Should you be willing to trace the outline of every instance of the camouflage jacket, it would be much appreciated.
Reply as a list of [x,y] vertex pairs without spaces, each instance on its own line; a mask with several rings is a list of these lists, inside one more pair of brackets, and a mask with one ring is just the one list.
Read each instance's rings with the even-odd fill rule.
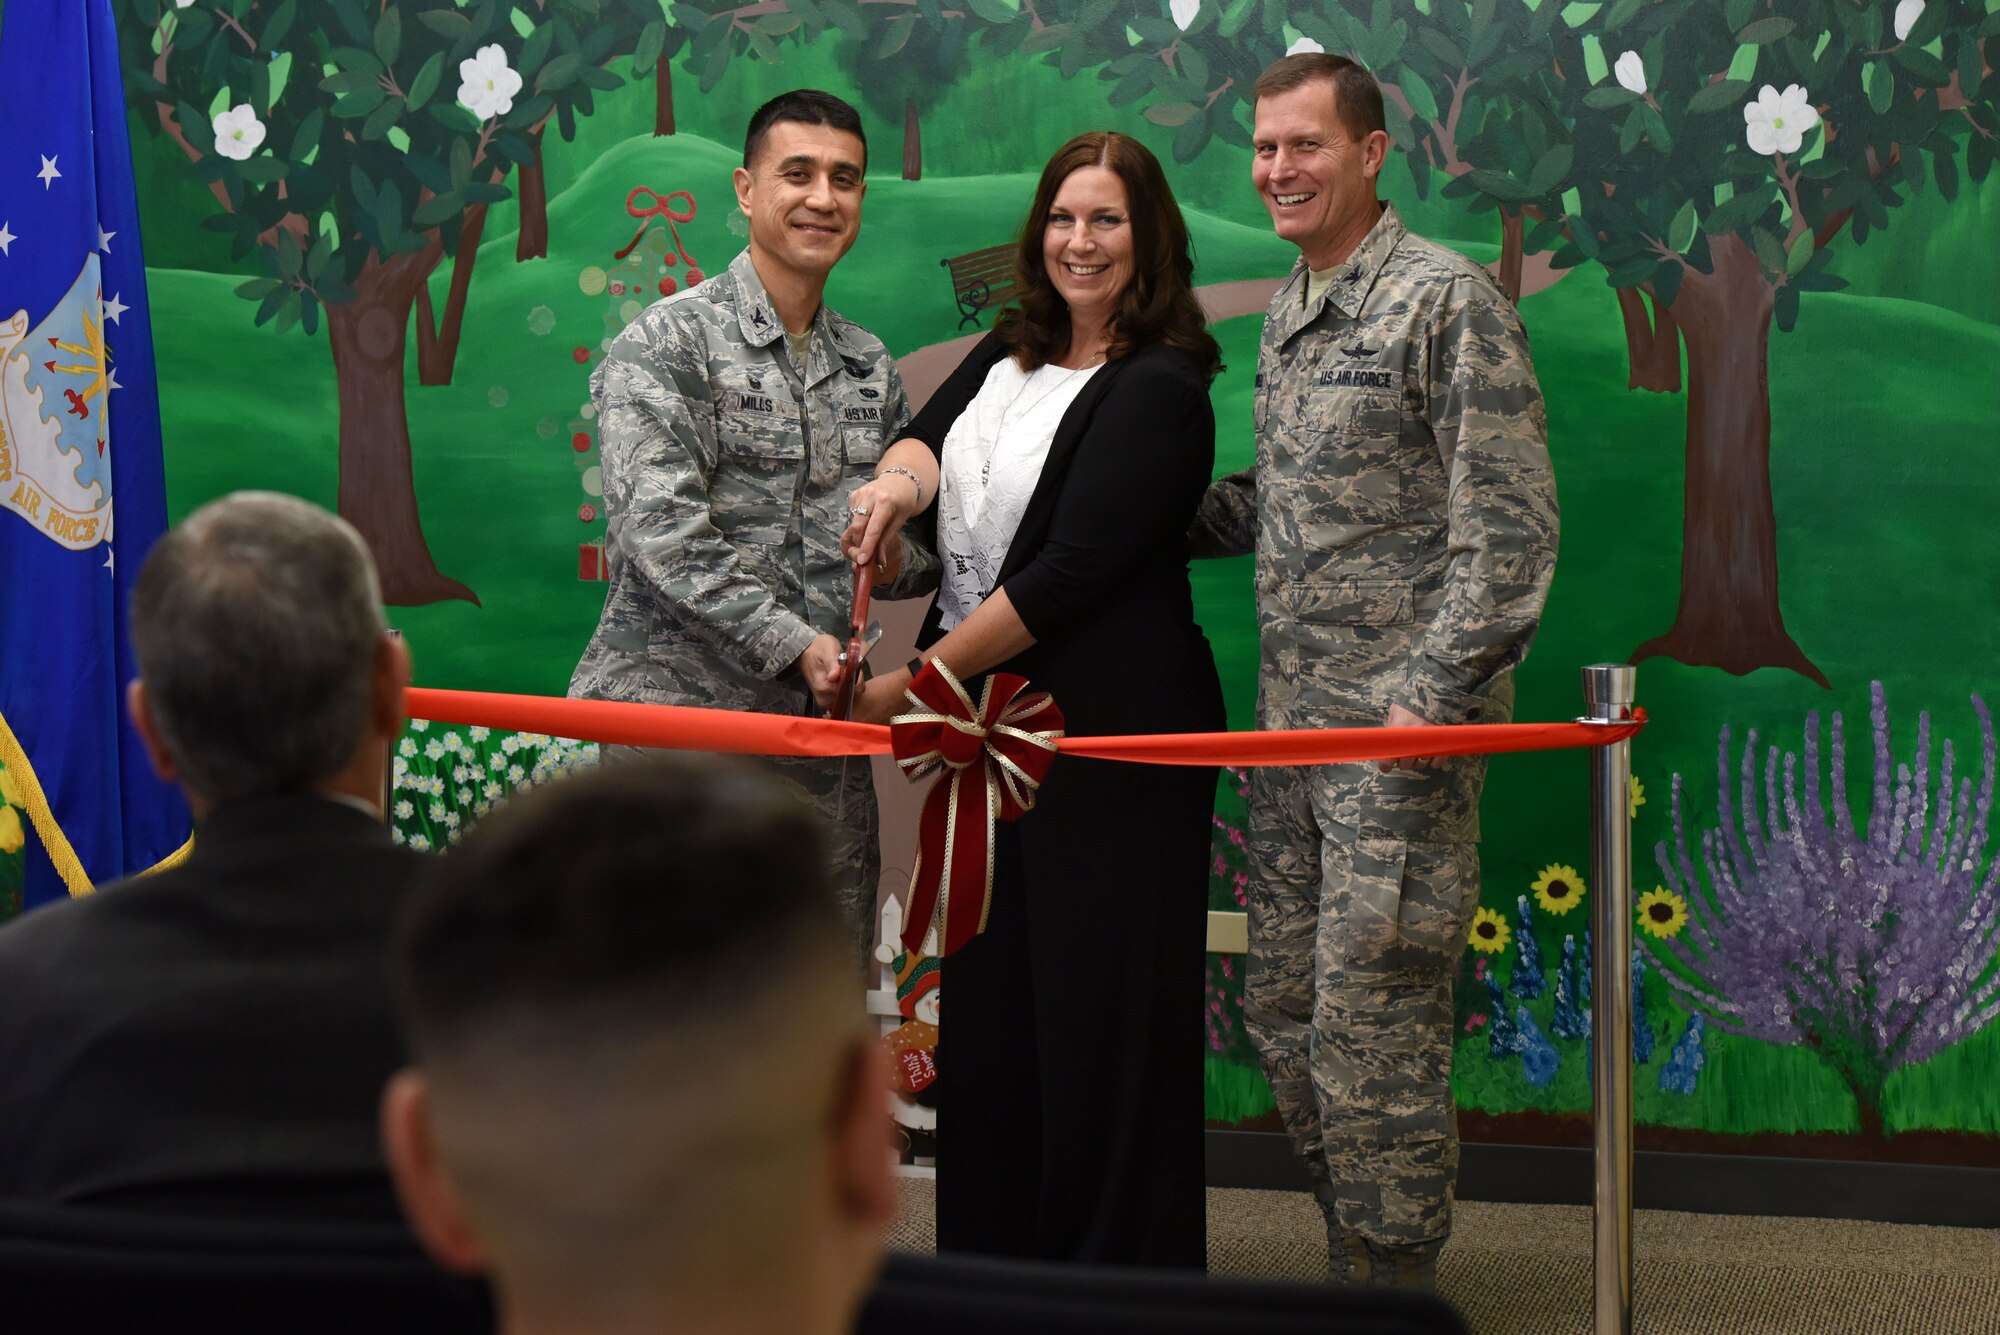
[[[814,318],[803,376],[793,366],[783,327],[746,250],[720,275],[650,306],[618,336],[590,383],[599,426],[609,585],[601,618],[569,685],[570,696],[797,714],[811,701],[794,662],[818,633],[844,638],[852,601],[851,568],[838,551],[850,490],[864,483],[910,416],[901,380],[883,343],[823,305]],[[904,570],[882,597],[912,597],[937,586],[936,558],[906,538]]]
[[1511,711],[1511,668],[1527,654],[1549,588],[1556,550],[1557,505],[1546,440],[1546,417],[1519,317],[1485,271],[1464,256],[1409,234],[1392,205],[1382,215],[1311,310],[1305,309],[1303,261],[1272,301],[1264,326],[1255,391],[1256,466],[1212,485],[1190,535],[1196,555],[1221,556],[1253,551],[1261,646],[1259,716],[1262,727],[1304,727],[1382,720],[1394,702],[1435,723],[1504,721]]

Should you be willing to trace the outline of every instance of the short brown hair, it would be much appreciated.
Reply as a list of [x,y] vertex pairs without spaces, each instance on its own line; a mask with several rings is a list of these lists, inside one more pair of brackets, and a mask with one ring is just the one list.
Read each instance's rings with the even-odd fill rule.
[[1383,98],[1379,83],[1366,68],[1348,57],[1319,52],[1302,52],[1280,58],[1265,69],[1254,85],[1255,100],[1295,90],[1315,82],[1326,82],[1332,86],[1336,116],[1341,126],[1359,139],[1386,128]]
[[1107,360],[1114,360],[1161,341],[1186,354],[1207,382],[1221,369],[1220,351],[1193,290],[1194,251],[1185,221],[1156,157],[1140,142],[1119,132],[1095,131],[1078,135],[1060,148],[1045,166],[1015,247],[1017,279],[1022,296],[996,323],[996,335],[1026,370],[1035,370],[1063,352],[1071,334],[1067,305],[1047,272],[1042,241],[1054,200],[1067,176],[1084,167],[1104,167],[1118,177],[1124,186],[1133,238],[1133,273],[1111,321]]

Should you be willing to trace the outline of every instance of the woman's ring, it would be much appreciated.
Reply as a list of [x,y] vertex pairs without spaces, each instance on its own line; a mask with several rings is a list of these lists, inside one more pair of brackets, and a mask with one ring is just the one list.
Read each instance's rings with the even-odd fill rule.
[[850,516],[859,517],[866,517],[870,512],[868,507],[852,507],[849,512]]

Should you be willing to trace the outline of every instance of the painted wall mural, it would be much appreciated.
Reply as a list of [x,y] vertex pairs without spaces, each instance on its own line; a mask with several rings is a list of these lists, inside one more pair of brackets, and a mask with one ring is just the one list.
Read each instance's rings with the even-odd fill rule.
[[[278,487],[340,509],[370,539],[423,685],[560,693],[601,606],[603,521],[587,372],[644,303],[722,269],[744,243],[728,185],[749,111],[786,87],[828,87],[861,108],[874,149],[862,236],[830,283],[830,302],[883,337],[921,391],[975,334],[949,262],[1010,241],[1047,152],[1086,127],[1131,132],[1168,162],[1229,370],[1215,383],[1219,472],[1250,462],[1250,388],[1264,298],[1293,262],[1249,187],[1251,85],[1266,62],[1293,48],[1351,52],[1383,79],[1397,149],[1382,186],[1414,228],[1486,263],[1521,306],[1546,398],[1564,516],[1563,549],[1543,631],[1519,678],[1521,718],[1575,716],[1581,664],[1629,659],[1655,723],[1637,745],[1632,801],[1641,895],[1635,994],[1642,1145],[2000,1163],[1995,862],[1988,852],[2000,551],[1984,539],[2000,490],[1990,459],[2000,416],[1999,0],[912,0],[118,0],[150,268],[173,515],[235,487]],[[1497,761],[1483,810],[1485,894],[1460,977],[1456,1081],[1470,1136],[1578,1143],[1588,1134],[1588,778],[1581,758],[1553,753]],[[404,837],[441,843],[505,793],[581,758],[562,743],[432,730],[406,739]],[[1205,1029],[1211,1117],[1256,1126],[1271,1104],[1241,1031],[1239,959],[1211,957]],[[1257,668],[1248,561],[1198,565],[1197,608],[1216,648],[1235,727],[1249,724]],[[1241,907],[1241,777],[1224,776],[1216,811],[1213,907]],[[0,802],[0,896],[19,879]]]

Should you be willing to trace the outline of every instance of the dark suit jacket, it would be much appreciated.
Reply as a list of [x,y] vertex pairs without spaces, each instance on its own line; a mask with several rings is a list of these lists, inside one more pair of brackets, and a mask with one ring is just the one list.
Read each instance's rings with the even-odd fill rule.
[[198,828],[192,857],[179,868],[106,886],[91,896],[37,910],[0,928],[0,1197],[169,1210],[245,1210],[397,1218],[376,1138],[376,1107],[383,1081],[402,1061],[380,962],[392,906],[427,859],[392,843],[387,827],[358,809],[321,797],[297,795],[243,801],[215,813]]
[[[1211,650],[1192,614],[1186,530],[1212,478],[1215,419],[1206,387],[1191,360],[1171,347],[1155,345],[1108,364],[1091,378],[1063,416],[998,578],[1036,644],[994,670],[1018,673],[1053,695],[1070,733],[1080,736],[1220,730],[1226,723]],[[940,453],[945,435],[1007,350],[989,334],[935,393],[906,432]],[[924,649],[943,636],[935,604],[916,641]],[[925,512],[926,538],[935,550],[936,509]]]

